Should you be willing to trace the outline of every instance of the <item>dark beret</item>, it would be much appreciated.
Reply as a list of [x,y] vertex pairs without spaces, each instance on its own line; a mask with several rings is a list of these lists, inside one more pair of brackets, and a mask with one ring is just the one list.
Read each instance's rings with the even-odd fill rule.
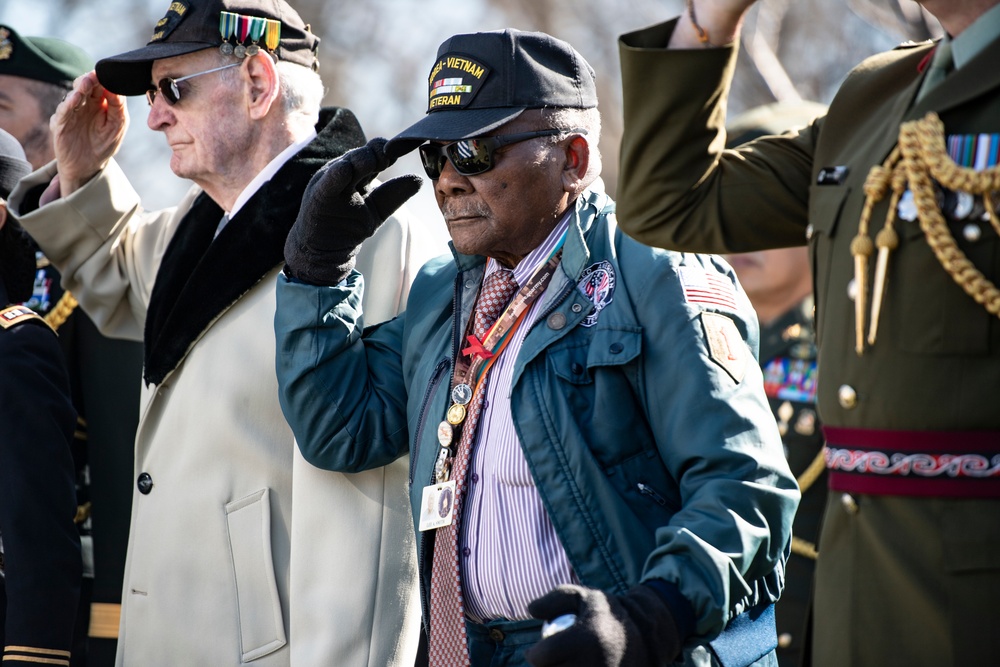
[[45,37],[22,37],[14,30],[8,26],[0,25],[0,75],[9,75],[66,86],[70,85],[79,76],[93,69],[93,61],[82,49],[62,40]]

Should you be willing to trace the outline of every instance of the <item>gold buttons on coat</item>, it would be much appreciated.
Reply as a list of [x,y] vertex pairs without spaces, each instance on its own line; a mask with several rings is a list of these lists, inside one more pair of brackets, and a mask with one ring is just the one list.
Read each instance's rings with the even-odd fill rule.
[[838,400],[841,407],[845,409],[853,409],[857,404],[857,394],[854,388],[845,384],[838,389]]
[[777,640],[779,648],[786,649],[792,645],[793,639],[792,635],[789,633],[782,633],[778,636]]
[[845,510],[850,514],[857,514],[859,511],[859,507],[855,499],[849,493],[844,493],[841,497],[841,503]]

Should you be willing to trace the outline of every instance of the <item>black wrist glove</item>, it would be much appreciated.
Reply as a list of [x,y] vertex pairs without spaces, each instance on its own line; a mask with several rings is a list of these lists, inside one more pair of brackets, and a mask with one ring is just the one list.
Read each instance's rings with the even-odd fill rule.
[[386,139],[374,138],[363,147],[355,148],[323,166],[311,179],[305,190],[299,214],[287,237],[284,249],[287,274],[307,283],[318,285],[336,285],[346,278],[354,266],[356,255],[362,242],[373,234],[388,216],[419,190],[423,179],[411,174],[394,178],[369,191],[368,186],[377,174],[391,164],[384,151]]
[[670,664],[681,654],[682,642],[672,614],[664,599],[651,587],[639,584],[621,596],[573,585],[563,585],[528,604],[528,611],[536,618],[551,620],[563,614],[576,614],[576,622],[567,629],[541,640],[526,653],[527,662],[536,667],[657,667]]

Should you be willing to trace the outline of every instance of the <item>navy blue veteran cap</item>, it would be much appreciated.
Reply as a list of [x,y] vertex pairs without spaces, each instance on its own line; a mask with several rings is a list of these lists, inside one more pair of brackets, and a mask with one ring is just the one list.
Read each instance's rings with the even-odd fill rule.
[[525,110],[535,108],[594,108],[598,104],[594,70],[570,44],[544,33],[507,30],[456,35],[442,43],[428,79],[428,107],[425,117],[391,139],[386,146],[387,155],[394,158],[407,153],[426,141],[450,141],[481,136],[512,120]]
[[225,53],[242,57],[262,50],[270,53],[277,59],[291,62],[313,69],[318,69],[317,49],[320,40],[303,21],[297,12],[284,0],[172,0],[163,18],[154,25],[152,37],[145,47],[98,61],[96,71],[99,82],[109,91],[123,95],[143,95],[150,86],[152,65],[155,60],[170,58],[214,47]]
[[11,27],[0,24],[0,75],[9,75],[69,87],[75,78],[93,69],[93,61],[82,49],[59,39],[43,37],[22,37]]
[[32,171],[31,165],[27,161],[20,143],[11,135],[4,130],[0,130],[0,198],[6,198],[21,178]]

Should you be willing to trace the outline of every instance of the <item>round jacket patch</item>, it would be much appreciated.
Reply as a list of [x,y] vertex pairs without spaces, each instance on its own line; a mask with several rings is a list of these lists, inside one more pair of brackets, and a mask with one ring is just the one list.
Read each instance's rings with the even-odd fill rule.
[[592,265],[585,269],[578,284],[580,290],[594,306],[593,310],[580,324],[585,327],[593,326],[597,321],[599,314],[612,300],[616,282],[615,272],[611,263],[605,260]]

